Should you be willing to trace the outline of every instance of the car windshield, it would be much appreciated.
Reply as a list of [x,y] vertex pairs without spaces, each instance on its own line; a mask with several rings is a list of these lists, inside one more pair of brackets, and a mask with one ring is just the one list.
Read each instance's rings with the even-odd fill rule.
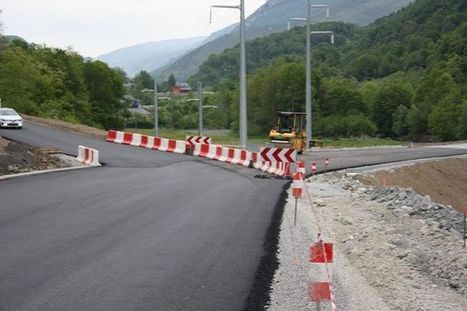
[[18,114],[15,110],[9,109],[0,109],[0,115],[3,116],[17,116]]

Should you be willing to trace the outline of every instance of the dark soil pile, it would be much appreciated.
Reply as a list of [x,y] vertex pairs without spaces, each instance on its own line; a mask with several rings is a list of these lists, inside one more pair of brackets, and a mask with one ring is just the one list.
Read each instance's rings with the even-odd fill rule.
[[57,157],[47,153],[41,149],[32,147],[21,143],[7,141],[0,137],[0,175],[4,175],[21,173],[33,171],[69,167],[70,165],[61,160]]

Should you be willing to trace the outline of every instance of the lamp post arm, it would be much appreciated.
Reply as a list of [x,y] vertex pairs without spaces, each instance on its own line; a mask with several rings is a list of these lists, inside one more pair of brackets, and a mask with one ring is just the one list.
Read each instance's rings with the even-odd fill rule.
[[224,5],[212,5],[210,8],[210,18],[209,20],[211,25],[212,21],[212,10],[213,8],[228,9],[241,9],[241,7],[240,6]]

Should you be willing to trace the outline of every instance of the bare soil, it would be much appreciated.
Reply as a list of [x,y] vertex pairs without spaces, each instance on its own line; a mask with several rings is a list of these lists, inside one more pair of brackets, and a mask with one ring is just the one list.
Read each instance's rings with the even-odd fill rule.
[[365,184],[375,186],[396,186],[404,188],[411,188],[421,195],[429,195],[433,201],[443,204],[452,206],[459,211],[463,211],[467,206],[467,158],[454,158],[443,160],[421,163],[388,171],[380,171],[375,173],[373,177],[366,178],[363,180]]
[[107,134],[107,131],[84,125],[71,123],[54,119],[49,119],[25,115],[21,115],[25,120],[45,126],[57,128],[65,131],[77,133],[93,137],[100,138],[106,138]]
[[10,142],[0,137],[0,176],[4,175],[22,173],[33,171],[70,167],[71,165],[63,161],[57,157],[40,148],[34,148],[25,144],[14,142]]

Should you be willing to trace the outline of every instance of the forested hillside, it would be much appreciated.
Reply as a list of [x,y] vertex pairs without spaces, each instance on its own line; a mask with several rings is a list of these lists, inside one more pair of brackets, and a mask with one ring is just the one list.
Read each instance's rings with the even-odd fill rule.
[[[306,0],[269,0],[246,20],[246,35],[249,40],[285,30],[290,17],[305,17],[306,11]],[[398,10],[408,4],[411,0],[327,0],[321,2],[331,7],[331,20],[338,21],[361,25],[365,25],[372,22],[376,19]],[[223,36],[209,42],[185,55],[166,67],[151,73],[155,76],[162,78],[167,78],[171,73],[183,80],[187,78],[198,71],[199,66],[212,54],[222,52],[224,49],[232,47],[239,42],[238,26]],[[312,10],[312,18],[314,22],[326,21],[326,17],[322,10]],[[214,12],[214,21],[216,15]]]
[[120,128],[124,126],[122,117],[126,106],[121,100],[125,91],[123,86],[124,78],[124,73],[110,68],[102,62],[85,59],[73,51],[50,48],[25,42],[21,40],[7,40],[0,42],[0,96],[3,106],[15,108],[18,112],[38,116],[55,118],[67,121],[108,128]]
[[[331,46],[327,37],[313,37],[313,55],[314,133],[327,136],[375,135],[387,137],[409,138],[414,140],[437,139],[447,140],[467,137],[467,2],[463,0],[418,0],[397,13],[379,20],[368,26],[360,27],[339,23],[314,25],[315,29],[334,30],[337,35],[336,44]],[[265,134],[272,124],[275,109],[304,111],[305,67],[304,60],[305,32],[302,26],[290,31],[251,41],[247,44],[249,77],[248,87],[250,128],[252,134]],[[192,77],[192,81],[200,80],[231,96],[232,118],[233,129],[237,128],[237,91],[235,87],[238,74],[238,46],[218,55],[213,55],[200,67],[200,71]]]

